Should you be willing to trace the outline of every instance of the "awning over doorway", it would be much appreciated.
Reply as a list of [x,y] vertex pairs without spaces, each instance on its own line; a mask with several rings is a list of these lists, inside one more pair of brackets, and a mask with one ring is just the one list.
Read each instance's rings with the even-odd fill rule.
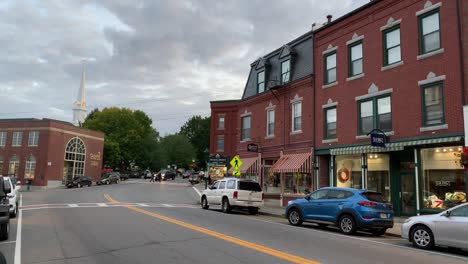
[[[240,157],[240,158],[242,161],[242,165],[239,170],[240,170],[241,173],[244,174],[254,175],[258,173],[258,163],[259,159],[258,157],[254,157],[246,158]],[[228,171],[229,174],[231,174],[233,170],[233,167],[231,167]]]
[[366,153],[374,153],[396,151],[402,151],[405,147],[410,146],[425,145],[446,143],[457,142],[461,142],[462,137],[458,136],[459,137],[451,137],[428,139],[406,141],[390,143],[387,143],[385,148],[378,147],[374,147],[369,145],[363,146],[357,146],[341,148],[330,149],[330,155],[348,155]]
[[271,170],[275,173],[299,173],[297,172],[306,173],[313,173],[313,167],[311,154],[309,151],[308,153],[286,154],[280,157],[280,159],[272,166]]

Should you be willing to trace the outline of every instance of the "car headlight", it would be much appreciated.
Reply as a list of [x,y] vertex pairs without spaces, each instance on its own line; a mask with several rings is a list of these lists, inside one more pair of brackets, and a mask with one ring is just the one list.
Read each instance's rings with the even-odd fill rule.
[[288,201],[288,205],[292,204],[293,201]]

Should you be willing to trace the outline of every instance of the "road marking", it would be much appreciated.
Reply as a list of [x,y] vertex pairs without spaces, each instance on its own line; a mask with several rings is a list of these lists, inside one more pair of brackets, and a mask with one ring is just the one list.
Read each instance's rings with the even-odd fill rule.
[[78,204],[68,204],[69,207],[78,207]]
[[[20,209],[19,208],[18,212],[17,223],[17,227],[16,240],[15,249],[14,264],[21,264],[21,242],[22,222],[22,213],[23,209]],[[20,194],[20,202],[19,204],[20,208],[22,207],[23,202],[22,198],[22,194]]]
[[137,203],[138,206],[144,207],[148,207],[150,205],[142,203]]
[[[148,211],[132,206],[126,206],[126,208],[161,220],[183,227],[223,240],[244,247],[254,250],[288,261],[292,263],[303,264],[318,264],[319,262],[307,259],[291,254],[277,250],[264,246],[244,240],[240,239],[220,233],[204,228],[171,218]],[[108,200],[113,203],[119,203],[118,201],[109,196],[110,195],[105,194],[104,197]]]
[[167,207],[174,207],[172,205],[166,204],[161,204],[162,206]]
[[197,194],[201,197],[201,193],[200,192],[197,188],[193,186],[192,188],[195,190]]
[[17,243],[15,242],[17,241],[7,241],[5,242],[0,242],[0,245],[5,244]]
[[100,207],[104,207],[108,205],[104,203],[98,203],[97,205]]

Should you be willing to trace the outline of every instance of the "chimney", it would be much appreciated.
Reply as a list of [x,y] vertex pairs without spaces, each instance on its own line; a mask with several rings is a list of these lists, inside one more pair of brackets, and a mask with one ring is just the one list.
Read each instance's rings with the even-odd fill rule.
[[331,23],[332,19],[332,15],[327,15],[327,23]]

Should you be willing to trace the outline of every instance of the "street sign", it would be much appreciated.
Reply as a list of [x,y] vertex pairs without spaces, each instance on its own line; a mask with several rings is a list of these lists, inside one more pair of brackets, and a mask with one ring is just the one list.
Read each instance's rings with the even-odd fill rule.
[[372,133],[371,134],[371,146],[380,147],[381,147],[385,148],[386,138],[384,134]]
[[234,170],[233,172],[232,170],[232,175],[235,176],[240,176],[241,174],[242,173],[238,170]]
[[228,159],[228,157],[220,155],[221,154],[218,154],[210,156],[208,162],[211,164],[215,164],[212,166],[226,166]]
[[231,166],[232,166],[234,171],[239,170],[242,165],[242,162],[238,155],[236,155],[230,162]]

